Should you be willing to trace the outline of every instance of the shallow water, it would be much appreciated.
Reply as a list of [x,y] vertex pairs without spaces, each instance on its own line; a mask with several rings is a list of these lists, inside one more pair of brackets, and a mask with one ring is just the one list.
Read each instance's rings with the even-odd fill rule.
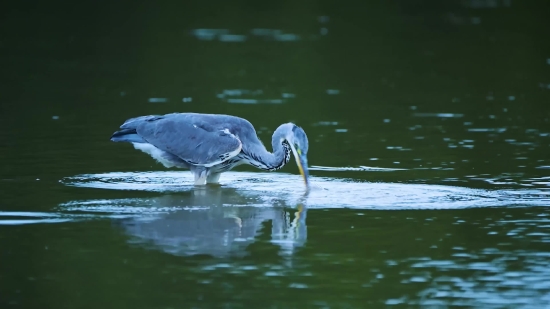
[[[146,290],[170,299],[173,291],[154,288],[165,281],[174,288],[184,287],[194,293],[178,296],[176,302],[200,306],[205,300],[240,307],[254,300],[254,291],[262,290],[265,297],[278,306],[293,306],[299,303],[286,298],[322,299],[321,304],[341,303],[345,306],[361,306],[365,303],[392,305],[402,304],[428,306],[545,306],[548,302],[550,273],[546,266],[550,261],[546,245],[550,242],[548,205],[550,200],[548,188],[477,189],[465,187],[427,184],[369,182],[337,177],[312,177],[310,190],[306,191],[298,174],[274,173],[230,172],[224,174],[220,186],[194,187],[189,172],[156,171],[152,172],[115,172],[64,177],[54,187],[65,186],[74,190],[94,190],[83,197],[58,203],[47,212],[0,212],[0,225],[20,225],[13,232],[32,235],[33,242],[42,246],[32,249],[51,258],[41,262],[44,268],[28,273],[27,279],[39,285],[71,278],[70,273],[86,273],[94,287],[89,289],[106,295],[113,292],[96,286],[109,282],[116,285],[137,281],[116,295],[128,299],[136,298],[134,290]],[[86,294],[82,284],[66,288]],[[74,264],[72,271],[60,271],[65,263]],[[45,229],[55,236],[34,234]],[[28,240],[15,247],[28,247]],[[105,199],[110,191],[117,195]],[[86,265],[80,263],[94,256]],[[166,305],[176,300],[162,300]],[[89,273],[88,267],[100,273]]]
[[[550,304],[550,156],[550,90],[547,3],[502,1],[399,1],[391,3],[355,3],[355,7],[326,2],[305,7],[289,2],[247,4],[212,2],[207,5],[181,3],[175,6],[114,3],[89,7],[49,4],[31,8],[15,3],[4,13],[0,63],[5,76],[0,89],[0,308],[363,308],[410,307],[545,308]],[[227,113],[250,119],[264,145],[270,145],[272,131],[283,122],[294,121],[308,133],[311,189],[307,192],[293,162],[278,172],[266,173],[244,166],[222,175],[220,186],[194,187],[190,172],[166,169],[129,145],[109,142],[109,137],[125,119],[146,114],[162,114],[176,111]]]

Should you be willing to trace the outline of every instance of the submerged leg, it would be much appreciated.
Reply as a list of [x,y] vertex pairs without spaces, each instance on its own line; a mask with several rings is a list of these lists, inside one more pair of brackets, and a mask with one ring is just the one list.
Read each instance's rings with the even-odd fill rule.
[[209,173],[206,180],[206,183],[213,184],[218,184],[221,173],[215,173],[211,172],[213,173]]

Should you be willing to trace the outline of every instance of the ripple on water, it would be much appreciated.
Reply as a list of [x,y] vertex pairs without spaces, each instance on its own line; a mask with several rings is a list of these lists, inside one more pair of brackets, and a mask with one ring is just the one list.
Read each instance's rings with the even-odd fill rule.
[[[547,206],[550,201],[550,196],[547,192],[535,189],[501,190],[487,190],[450,186],[422,184],[384,183],[361,182],[349,179],[326,177],[311,177],[311,189],[307,197],[307,207],[312,208],[346,208],[379,210],[422,209],[456,209],[478,207],[521,206]],[[283,173],[265,173],[229,172],[222,175],[222,190],[234,190],[237,195],[248,198],[253,198],[251,204],[244,201],[244,205],[253,205],[259,207],[272,207],[274,200],[292,204],[304,196],[305,189],[300,176]],[[68,186],[120,190],[132,190],[162,192],[176,192],[201,190],[192,185],[192,175],[187,172],[162,171],[164,172],[117,172],[101,174],[87,174],[64,178],[61,182]]]
[[0,211],[0,225],[22,225],[26,224],[47,223],[61,223],[71,221],[73,219],[64,217],[60,215],[51,213],[31,212],[8,212]]
[[124,218],[125,216],[115,213],[109,212],[112,214],[100,215],[67,213],[54,213],[32,212],[12,212],[0,211],[0,225],[15,225],[38,224],[61,223],[102,218]]
[[[491,251],[493,259],[489,262],[481,262],[477,255],[469,259],[452,261],[448,260],[439,261],[434,260],[412,263],[412,267],[439,274],[446,273],[450,275],[440,275],[432,279],[434,284],[418,293],[420,300],[410,301],[409,304],[425,304],[423,299],[438,299],[447,304],[459,304],[465,306],[474,306],[495,304],[506,305],[530,305],[534,306],[548,303],[550,299],[548,292],[550,288],[550,274],[545,266],[549,262],[547,257],[543,258],[529,252],[515,251],[517,252]],[[517,261],[506,256],[516,256],[520,258],[526,270],[520,271],[514,270]],[[451,275],[456,274],[456,270],[471,270],[471,276],[465,277]],[[484,252],[479,252],[481,256]]]
[[279,94],[275,97],[271,96],[272,97],[265,97],[263,90],[259,89],[254,90],[242,89],[226,89],[216,95],[218,98],[228,103],[241,104],[281,104],[286,102],[287,100],[295,98],[296,94],[284,92]]

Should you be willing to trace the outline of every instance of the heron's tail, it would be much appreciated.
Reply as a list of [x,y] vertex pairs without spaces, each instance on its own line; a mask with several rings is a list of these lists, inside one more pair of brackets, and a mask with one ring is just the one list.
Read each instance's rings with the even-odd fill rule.
[[123,129],[113,133],[111,137],[111,141],[116,142],[123,142],[142,143],[146,143],[146,142],[142,137],[138,135],[135,129]]
[[133,118],[127,119],[120,128],[123,129],[134,129],[142,123],[146,121],[148,122],[157,120],[163,118],[163,116],[157,115],[150,115],[146,116],[141,116]]

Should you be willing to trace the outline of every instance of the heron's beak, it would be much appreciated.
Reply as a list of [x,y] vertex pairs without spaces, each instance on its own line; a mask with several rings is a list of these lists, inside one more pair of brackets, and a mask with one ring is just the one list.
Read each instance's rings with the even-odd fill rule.
[[306,186],[309,186],[309,175],[307,159],[305,155],[301,155],[300,157],[299,155],[298,164],[297,162],[301,175],[303,176]]
[[309,176],[307,159],[306,155],[300,152],[299,153],[291,143],[290,145],[293,153],[296,160],[297,165],[306,185],[306,187],[309,187]]

